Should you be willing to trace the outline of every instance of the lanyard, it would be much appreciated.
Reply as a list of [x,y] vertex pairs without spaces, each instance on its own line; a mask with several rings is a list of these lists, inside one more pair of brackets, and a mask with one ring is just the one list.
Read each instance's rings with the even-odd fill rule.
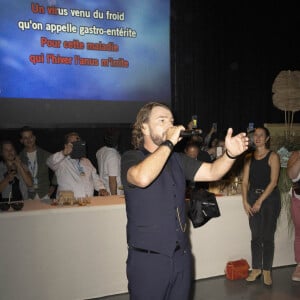
[[30,172],[34,178],[35,176],[36,178],[37,172],[37,163],[36,158],[33,162],[32,164],[32,162],[29,158],[28,161],[28,165]]
[[83,167],[80,163],[80,159],[76,159],[75,162],[75,166],[72,160],[72,163],[77,171],[79,172],[80,176],[85,176],[84,168]]

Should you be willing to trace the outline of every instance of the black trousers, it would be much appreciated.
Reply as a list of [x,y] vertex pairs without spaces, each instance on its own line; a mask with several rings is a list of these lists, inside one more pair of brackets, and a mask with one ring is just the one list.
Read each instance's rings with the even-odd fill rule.
[[142,252],[129,248],[128,252],[127,267],[128,288],[130,296],[130,300],[188,300],[191,284],[192,271],[191,268],[191,254],[190,249],[175,251],[172,257],[162,254]]
[[[249,217],[249,224],[251,232],[251,244],[252,264],[252,268],[255,269],[271,270],[273,262],[274,254],[274,237],[276,229],[277,224],[277,220],[279,216],[281,208],[281,203],[279,190],[275,189],[270,195],[263,203],[259,212]],[[256,200],[260,196],[253,191],[248,191],[248,203],[252,206]]]

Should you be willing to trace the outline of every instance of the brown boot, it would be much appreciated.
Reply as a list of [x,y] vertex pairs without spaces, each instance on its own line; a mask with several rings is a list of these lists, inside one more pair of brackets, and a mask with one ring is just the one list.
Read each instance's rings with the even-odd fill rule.
[[261,270],[259,269],[252,269],[251,273],[249,275],[246,279],[246,281],[251,282],[255,281],[255,280],[261,276]]
[[263,280],[265,285],[270,286],[272,285],[271,271],[265,270],[263,270]]

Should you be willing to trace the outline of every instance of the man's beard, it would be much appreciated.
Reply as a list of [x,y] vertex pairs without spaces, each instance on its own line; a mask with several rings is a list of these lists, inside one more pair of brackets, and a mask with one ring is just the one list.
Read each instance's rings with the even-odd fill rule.
[[163,141],[164,143],[165,139],[163,137],[150,133],[151,138],[154,143],[158,146],[160,146]]

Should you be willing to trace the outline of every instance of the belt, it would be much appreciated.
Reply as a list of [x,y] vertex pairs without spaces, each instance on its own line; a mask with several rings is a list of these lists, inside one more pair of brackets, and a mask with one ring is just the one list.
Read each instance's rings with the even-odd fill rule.
[[[156,251],[140,248],[138,248],[133,246],[129,246],[128,248],[133,250],[136,251],[145,253],[154,254],[161,254],[161,253]],[[180,245],[177,244],[174,251],[175,252],[179,250],[180,250],[181,246],[180,248]]]
[[257,194],[262,194],[264,191],[264,189],[252,189],[250,190]]

